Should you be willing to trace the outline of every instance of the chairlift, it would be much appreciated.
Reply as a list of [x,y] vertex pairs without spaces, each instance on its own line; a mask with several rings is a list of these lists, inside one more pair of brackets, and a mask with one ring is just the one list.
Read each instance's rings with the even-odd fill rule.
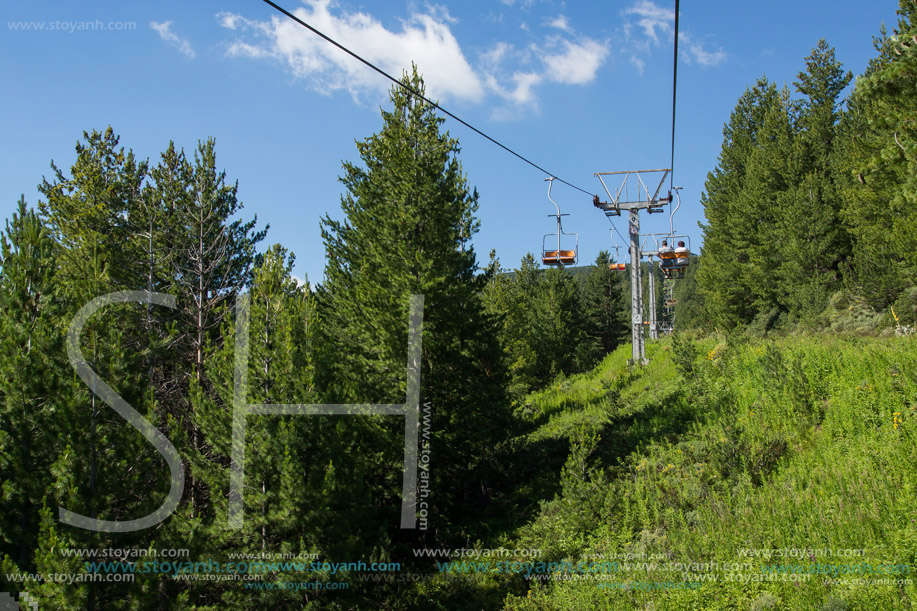
[[[554,177],[550,177],[545,179],[549,183],[548,194],[548,198],[555,207],[558,212],[554,215],[547,215],[550,217],[555,217],[557,224],[557,232],[543,235],[542,262],[545,265],[556,266],[562,268],[566,265],[571,265],[576,264],[578,257],[578,234],[564,232],[562,228],[561,217],[570,215],[568,214],[561,214],[558,206],[551,197],[551,193]],[[552,241],[552,249],[548,250],[547,243],[548,238],[553,236],[556,240],[556,249]],[[569,239],[561,236],[574,236],[573,250],[569,249]]]
[[615,255],[609,265],[610,270],[615,271],[626,271],[626,264],[623,262],[616,262],[619,257],[620,252],[620,248],[614,236],[615,229],[612,227],[611,234],[611,238],[614,245]]
[[665,278],[680,278],[684,277],[686,269],[689,265],[690,247],[690,237],[686,235],[667,234],[663,236],[657,250],[660,261],[660,268]]
[[[664,236],[657,250],[660,258],[660,267],[664,276],[668,278],[683,278],[690,261],[690,237],[686,235],[677,235],[674,231],[674,215],[680,207],[680,191],[682,187],[673,187],[674,193],[677,203],[670,213],[670,233]],[[671,194],[668,199],[671,203]]]

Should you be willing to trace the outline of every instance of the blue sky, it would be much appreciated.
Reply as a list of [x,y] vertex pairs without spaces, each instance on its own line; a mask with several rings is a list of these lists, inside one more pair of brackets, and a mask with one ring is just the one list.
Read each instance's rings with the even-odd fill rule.
[[[0,122],[5,144],[0,165],[0,215],[8,217],[21,193],[35,205],[42,176],[50,176],[50,161],[67,170],[75,158],[74,145],[84,131],[112,126],[125,147],[155,162],[170,140],[190,152],[201,138],[215,137],[218,163],[238,185],[245,213],[271,225],[267,243],[279,242],[297,253],[296,275],[319,282],[325,264],[318,220],[326,214],[339,217],[341,160],[358,161],[354,142],[380,129],[379,107],[386,105],[389,82],[256,0],[81,3],[45,0],[4,4],[0,12]],[[330,2],[326,0],[284,0],[278,3],[396,75],[415,60],[426,78],[429,94],[467,121],[562,178],[595,193],[602,190],[593,172],[667,167],[670,160],[673,1],[566,2],[553,0],[468,0],[464,2]],[[701,194],[707,172],[714,168],[722,141],[722,128],[740,94],[760,76],[791,86],[818,38],[826,37],[846,67],[859,75],[875,53],[871,43],[881,24],[895,26],[897,1],[699,2],[682,2],[674,184],[684,186],[675,229],[691,235],[693,251],[700,248]],[[471,184],[479,189],[481,230],[473,240],[482,266],[493,248],[505,267],[516,267],[524,253],[540,251],[543,234],[553,229],[543,175],[450,119],[444,126],[462,142],[461,160]],[[566,214],[565,229],[579,234],[581,262],[590,263],[601,249],[611,249],[610,225],[586,195],[557,183],[552,195]],[[662,231],[668,228],[668,215],[644,216],[644,231]]]

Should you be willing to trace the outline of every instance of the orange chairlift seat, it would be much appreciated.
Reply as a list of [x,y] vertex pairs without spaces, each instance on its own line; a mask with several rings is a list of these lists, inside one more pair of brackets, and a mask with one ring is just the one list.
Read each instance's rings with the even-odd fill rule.
[[576,263],[576,251],[572,250],[548,250],[543,252],[542,261],[543,263],[549,265],[557,265],[558,263],[566,265]]

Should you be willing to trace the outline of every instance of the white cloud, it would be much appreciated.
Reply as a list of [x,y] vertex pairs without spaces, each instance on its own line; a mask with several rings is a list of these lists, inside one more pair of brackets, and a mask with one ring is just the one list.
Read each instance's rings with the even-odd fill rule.
[[547,69],[547,76],[554,81],[569,84],[585,84],[591,82],[608,54],[607,46],[590,39],[586,39],[576,44],[564,39],[561,43],[564,52],[545,55],[543,60]]
[[644,72],[645,64],[644,60],[636,56],[631,56],[630,60],[634,65],[637,69],[639,74],[642,76]]
[[499,80],[492,75],[487,75],[487,84],[490,89],[506,100],[517,106],[537,106],[533,88],[542,82],[543,76],[533,72],[520,72],[518,71],[513,73],[509,79],[512,83],[512,87],[504,87]]
[[459,19],[452,16],[446,6],[433,3],[435,4],[426,4],[428,14],[443,22],[453,24],[453,25],[459,23]]
[[157,32],[163,40],[175,48],[181,53],[192,60],[196,55],[193,49],[188,41],[181,38],[171,30],[172,21],[167,21],[159,23],[154,21],[150,23],[151,28]]
[[486,66],[491,67],[499,66],[509,54],[513,52],[513,47],[509,43],[503,42],[498,42],[492,49],[482,54],[481,59]]
[[727,53],[720,47],[717,51],[709,52],[704,48],[704,43],[696,41],[687,34],[679,32],[679,41],[686,50],[688,56],[703,66],[714,66],[719,64],[727,59]]
[[639,18],[637,23],[643,30],[645,35],[655,44],[659,45],[659,32],[666,34],[673,32],[674,14],[674,9],[661,7],[649,0],[641,0],[634,4],[624,9],[624,15],[635,15]]
[[573,32],[567,21],[566,17],[563,15],[559,15],[559,16],[547,22],[547,26],[561,30],[568,33]]
[[[651,0],[639,0],[624,9],[622,13],[626,18],[635,17],[636,23],[627,20],[621,28],[625,45],[624,52],[630,56],[630,60],[642,76],[645,64],[645,57],[652,52],[652,48],[670,44],[674,31],[674,9],[662,7]],[[681,56],[687,63],[696,62],[702,66],[717,66],[729,57],[722,47],[714,51],[707,51],[704,42],[696,40],[692,35],[684,31],[679,31],[679,44],[682,51]],[[644,38],[639,38],[634,32],[635,26],[641,30]]]
[[608,45],[585,37],[574,42],[562,36],[551,36],[541,45],[533,44],[521,50],[506,42],[499,42],[480,56],[480,62],[485,72],[485,82],[487,89],[504,100],[507,106],[494,108],[492,115],[494,119],[502,120],[518,118],[520,108],[538,109],[537,88],[552,83],[558,83],[570,85],[583,85],[593,81],[609,52]]
[[[609,42],[576,35],[566,17],[561,15],[543,24],[556,32],[537,43],[520,48],[500,40],[468,61],[448,25],[455,21],[444,7],[428,3],[424,12],[416,12],[401,24],[400,30],[387,29],[371,14],[338,10],[331,0],[304,0],[304,5],[294,12],[299,18],[392,75],[399,75],[414,62],[424,77],[429,95],[435,99],[483,103],[487,97],[502,99],[504,107],[494,103],[493,117],[502,118],[518,117],[520,110],[538,108],[538,90],[550,84],[583,85],[593,81],[609,54]],[[358,99],[363,94],[378,94],[388,90],[390,83],[367,67],[289,19],[275,16],[268,21],[254,21],[233,13],[221,12],[215,16],[222,28],[234,32],[234,39],[226,44],[227,56],[275,60],[312,89],[324,93],[345,90]]]
[[[416,13],[403,24],[400,32],[388,30],[372,16],[362,12],[331,14],[329,0],[306,0],[306,6],[292,11],[301,19],[390,74],[398,76],[414,62],[424,77],[428,93],[432,98],[482,101],[485,92],[483,84],[466,60],[447,23],[451,18],[442,8],[428,8],[428,13]],[[372,70],[286,17],[274,17],[268,22],[256,22],[228,13],[219,13],[216,18],[222,26],[235,31],[250,34],[253,39],[236,41],[228,46],[230,56],[272,57],[284,63],[293,74],[307,82],[311,88],[323,92],[345,90],[356,96],[362,93],[386,91],[390,83]]]
[[227,54],[231,57],[246,57],[258,59],[263,58],[269,58],[274,56],[269,51],[261,47],[243,42],[237,41],[238,42],[231,43],[227,49]]
[[247,21],[237,15],[227,12],[221,12],[216,15],[220,26],[231,30],[235,30],[239,27],[240,23]]

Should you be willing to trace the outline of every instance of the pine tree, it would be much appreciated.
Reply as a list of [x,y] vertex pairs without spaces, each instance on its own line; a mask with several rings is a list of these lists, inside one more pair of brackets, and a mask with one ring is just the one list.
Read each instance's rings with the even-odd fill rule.
[[821,312],[827,304],[828,297],[839,287],[844,262],[849,257],[850,239],[839,218],[841,206],[834,183],[831,167],[837,123],[841,115],[840,96],[852,77],[835,58],[834,51],[823,38],[806,59],[806,70],[799,73],[795,89],[804,96],[794,121],[795,137],[791,154],[792,164],[787,197],[777,218],[776,226],[783,243],[778,271],[786,308],[798,316],[805,318]]
[[[325,218],[321,227],[327,255],[324,286],[319,292],[324,371],[318,372],[325,400],[335,402],[403,402],[405,397],[409,294],[425,295],[421,403],[430,405],[432,413],[432,451],[436,461],[430,505],[434,516],[457,516],[458,504],[486,501],[488,460],[509,416],[502,395],[493,323],[483,310],[480,293],[487,279],[477,273],[476,253],[468,241],[479,226],[474,217],[478,195],[469,187],[458,160],[459,142],[440,130],[443,119],[436,116],[434,107],[404,87],[395,86],[390,95],[392,110],[384,110],[382,131],[356,144],[363,166],[345,162],[341,181],[347,190],[341,202],[345,218],[341,222]],[[366,483],[374,488],[392,524],[399,501],[403,423],[376,417],[346,424],[365,440],[354,449],[366,457],[367,467],[377,478]],[[415,70],[401,81],[415,91],[422,92],[425,86]],[[448,528],[448,522],[434,517],[435,528]]]
[[536,353],[542,366],[539,376],[543,384],[550,382],[559,374],[567,375],[585,370],[593,365],[597,356],[597,347],[588,339],[586,318],[577,281],[565,270],[553,268],[544,271],[541,276],[538,296],[531,305],[534,311],[536,342]]
[[[250,220],[236,219],[243,207],[237,196],[238,184],[227,184],[225,172],[217,169],[214,139],[198,143],[193,162],[170,143],[159,164],[151,173],[153,183],[147,194],[149,202],[148,209],[157,215],[152,221],[166,255],[166,281],[162,290],[177,297],[177,313],[162,312],[166,322],[173,322],[169,352],[160,359],[165,385],[160,393],[168,402],[169,414],[192,427],[189,442],[193,451],[201,451],[201,433],[188,413],[192,379],[201,393],[214,393],[207,379],[205,364],[207,344],[215,351],[221,344],[220,325],[236,295],[251,282],[253,265],[257,262],[256,245],[265,238],[268,227],[257,231],[257,216]],[[190,501],[195,510],[202,508],[206,494],[193,477],[189,486]],[[161,229],[156,230],[156,219]]]
[[834,164],[839,191],[844,204],[843,217],[853,239],[851,279],[873,307],[883,308],[894,302],[905,289],[917,284],[917,255],[911,246],[917,236],[917,196],[917,129],[913,118],[917,112],[917,102],[913,93],[917,84],[917,4],[912,0],[901,0],[898,12],[899,20],[891,36],[884,32],[875,40],[878,56],[871,60],[866,73],[857,79],[846,116],[839,127],[840,134]]
[[621,336],[620,286],[608,267],[607,252],[603,271],[597,268],[590,271],[583,288],[568,271],[555,269],[540,270],[533,255],[529,253],[521,260],[519,268],[510,273],[500,269],[497,260],[492,260],[491,279],[484,293],[486,307],[499,321],[497,336],[502,350],[504,363],[510,377],[508,389],[515,402],[520,402],[531,391],[549,384],[559,374],[567,375],[587,370],[603,354],[602,341],[617,342]]
[[733,224],[744,226],[741,234],[742,262],[736,282],[745,293],[750,306],[748,313],[753,315],[756,323],[766,329],[787,313],[785,279],[781,268],[786,264],[787,236],[783,230],[783,216],[788,206],[795,178],[798,174],[798,160],[793,154],[795,131],[793,122],[794,105],[785,87],[766,109],[762,124],[755,135],[756,145],[749,153],[741,189],[733,208]]
[[490,269],[490,281],[483,292],[486,311],[498,321],[497,337],[501,350],[501,358],[509,377],[507,389],[514,402],[518,403],[533,389],[543,383],[538,380],[540,362],[534,333],[534,310],[532,306],[537,296],[539,285],[539,272],[533,256],[529,253],[522,260],[519,268],[513,272],[501,269],[493,251]]
[[3,483],[0,499],[0,556],[9,555],[22,570],[34,570],[33,550],[38,546],[39,523],[38,514],[52,481],[51,466],[60,451],[60,422],[55,416],[56,402],[60,389],[60,373],[62,369],[62,338],[58,330],[60,310],[55,294],[57,248],[37,214],[20,198],[17,210],[8,221],[0,242],[2,269],[0,273],[0,457],[0,479]]
[[697,288],[697,276],[701,262],[700,258],[692,255],[684,277],[674,284],[673,295],[676,301],[675,312],[675,325],[677,330],[690,329],[700,329],[712,332],[712,328],[704,315],[705,310],[703,300]]
[[[226,560],[229,554],[294,553],[309,551],[328,557],[361,557],[362,550],[347,549],[350,523],[334,513],[335,505],[328,503],[329,489],[335,485],[334,466],[354,458],[332,450],[336,422],[328,417],[285,416],[250,416],[246,419],[244,505],[243,529],[238,531],[228,525],[229,465],[231,454],[235,351],[237,347],[234,321],[227,311],[221,327],[222,344],[206,352],[205,365],[214,393],[205,392],[196,380],[191,381],[194,427],[202,432],[200,447],[190,458],[192,473],[209,493],[209,502],[202,510],[186,505],[172,529],[176,537],[186,536],[195,554]],[[308,286],[299,286],[292,275],[293,255],[274,244],[253,272],[249,309],[248,404],[315,403],[312,344],[315,320],[313,300]],[[237,608],[254,606],[283,607],[297,600],[295,591],[245,591],[230,583],[224,586],[206,582],[189,585],[189,600],[195,604]],[[300,580],[296,574],[287,573],[270,576],[269,580]]]
[[[119,140],[111,129],[84,135],[85,142],[77,143],[77,157],[68,175],[54,165],[54,180],[44,180],[38,189],[48,199],[38,205],[58,252],[56,273],[58,306],[63,319],[56,330],[63,337],[78,310],[95,298],[117,290],[147,288],[145,253],[139,248],[131,215],[141,207],[147,163],[137,162],[131,152],[118,147]],[[53,550],[44,537],[82,547],[97,548],[149,544],[152,532],[116,533],[89,531],[54,522],[59,507],[92,519],[122,521],[145,516],[159,507],[170,486],[169,470],[157,450],[75,375],[66,359],[58,373],[62,386],[55,399],[55,416],[62,431],[46,499],[48,508],[55,518],[43,524],[38,550]],[[106,307],[85,324],[80,347],[88,365],[131,406],[157,426],[166,429],[166,420],[150,390],[148,309],[125,303]],[[87,609],[114,608],[124,601],[124,588],[91,582],[82,584],[66,595],[84,599]],[[53,559],[54,551],[38,552],[40,566],[57,567],[62,559]]]
[[[767,199],[773,194],[746,190],[746,182],[753,156],[760,143],[760,134],[770,114],[772,127],[779,130],[779,115],[780,95],[773,84],[762,78],[743,94],[724,129],[724,139],[717,167],[708,175],[701,201],[705,211],[706,224],[702,226],[704,241],[701,251],[702,264],[697,275],[698,286],[703,298],[709,319],[717,326],[731,328],[751,321],[761,310],[761,289],[756,286],[759,278],[754,272],[769,264],[758,231],[758,224],[772,221],[770,208],[776,203]],[[768,173],[762,173],[762,181]]]

